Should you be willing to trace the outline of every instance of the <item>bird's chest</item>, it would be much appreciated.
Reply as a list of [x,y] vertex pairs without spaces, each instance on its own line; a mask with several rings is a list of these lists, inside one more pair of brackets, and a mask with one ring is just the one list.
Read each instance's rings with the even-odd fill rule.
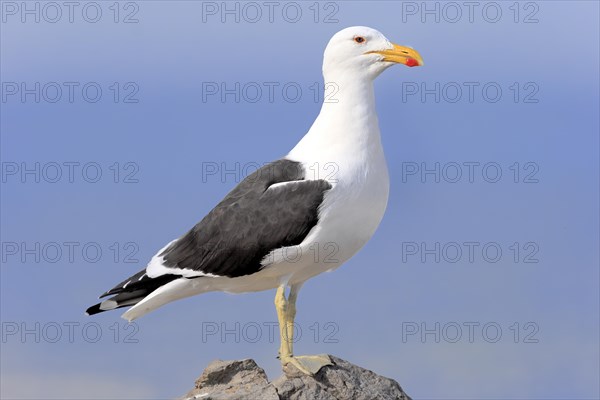
[[349,166],[346,174],[341,167],[338,173],[338,179],[334,182],[331,190],[326,194],[321,211],[323,237],[332,242],[339,250],[340,258],[346,260],[359,250],[373,235],[383,217],[387,204],[389,192],[389,178],[385,160],[382,156],[380,159],[371,160],[370,164]]

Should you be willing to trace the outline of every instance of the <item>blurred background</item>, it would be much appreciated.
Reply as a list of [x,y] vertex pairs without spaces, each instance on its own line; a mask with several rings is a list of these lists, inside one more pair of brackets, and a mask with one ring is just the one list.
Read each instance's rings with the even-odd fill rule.
[[84,311],[104,291],[144,267],[157,250],[189,229],[256,166],[284,156],[310,127],[323,101],[322,52],[330,37],[345,26],[367,25],[382,31],[392,42],[415,47],[426,61],[423,68],[392,67],[375,81],[379,120],[391,177],[391,194],[385,218],[373,239],[342,268],[307,282],[299,297],[297,354],[330,353],[397,380],[414,399],[595,399],[599,397],[599,216],[598,212],[599,4],[591,1],[513,2],[403,2],[377,1],[289,2],[196,2],[192,1],[74,2],[2,1],[1,50],[1,307],[1,396],[7,399],[164,399],[185,394],[210,360],[254,358],[273,380],[280,375],[272,291],[236,296],[216,292],[170,304],[129,325],[115,311],[85,318]]

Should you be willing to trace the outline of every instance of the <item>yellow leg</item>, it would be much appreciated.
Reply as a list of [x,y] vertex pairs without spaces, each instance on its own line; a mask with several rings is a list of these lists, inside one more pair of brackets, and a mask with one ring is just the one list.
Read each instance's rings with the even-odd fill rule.
[[292,285],[290,289],[290,293],[287,300],[285,296],[285,285],[281,285],[277,290],[275,300],[275,304],[279,322],[281,346],[280,344],[279,357],[282,365],[291,364],[295,366],[298,370],[307,375],[315,375],[324,365],[332,365],[330,358],[326,355],[303,356],[293,357],[293,344],[294,322],[296,311],[296,302],[299,289],[302,285]]
[[278,318],[280,334],[280,342],[279,357],[281,360],[292,355],[291,343],[289,340],[289,336],[287,332],[287,317],[286,313],[287,309],[287,301],[285,297],[285,285],[280,285],[276,291],[275,304]]

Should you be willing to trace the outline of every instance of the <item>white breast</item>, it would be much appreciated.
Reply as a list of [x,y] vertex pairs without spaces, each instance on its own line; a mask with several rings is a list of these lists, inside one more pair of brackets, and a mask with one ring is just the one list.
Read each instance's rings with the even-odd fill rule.
[[[320,176],[326,176],[333,188],[327,192],[320,210],[319,222],[299,247],[302,254],[307,256],[288,265],[280,271],[289,269],[292,273],[290,283],[301,282],[320,273],[337,268],[350,258],[367,243],[376,230],[383,217],[387,204],[389,192],[389,178],[384,155],[380,145],[367,153],[355,152],[353,158],[339,159],[334,162],[337,168],[336,174],[330,175],[332,168],[323,168]],[[285,260],[280,260],[285,264]]]

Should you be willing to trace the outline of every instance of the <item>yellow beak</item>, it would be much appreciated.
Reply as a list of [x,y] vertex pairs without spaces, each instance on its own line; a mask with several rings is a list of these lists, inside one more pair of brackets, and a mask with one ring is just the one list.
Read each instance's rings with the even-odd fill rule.
[[370,51],[365,54],[378,54],[383,56],[383,61],[399,63],[409,66],[409,67],[420,66],[424,65],[423,60],[420,54],[415,50],[409,47],[401,46],[393,43],[393,48],[384,50],[374,51]]

